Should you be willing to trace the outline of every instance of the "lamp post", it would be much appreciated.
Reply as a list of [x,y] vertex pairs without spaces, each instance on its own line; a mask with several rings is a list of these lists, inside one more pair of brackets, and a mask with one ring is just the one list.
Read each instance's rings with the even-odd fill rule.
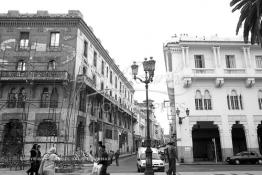
[[143,63],[143,67],[145,72],[145,80],[140,79],[142,78],[137,77],[138,71],[138,66],[135,61],[131,67],[134,80],[138,79],[139,80],[143,83],[145,83],[146,93],[146,98],[147,116],[147,148],[145,152],[146,152],[146,162],[145,175],[153,175],[154,173],[152,165],[152,158],[151,141],[150,136],[149,117],[149,113],[148,94],[148,84],[153,81],[154,72],[155,68],[155,60],[153,60],[153,57],[150,57],[150,60],[145,59]]

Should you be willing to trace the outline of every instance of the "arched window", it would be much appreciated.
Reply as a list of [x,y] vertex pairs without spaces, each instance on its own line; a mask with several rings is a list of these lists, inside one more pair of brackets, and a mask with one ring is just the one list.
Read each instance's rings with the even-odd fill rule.
[[17,108],[24,108],[25,107],[26,99],[26,92],[24,88],[22,88],[19,90],[18,97]]
[[17,97],[15,92],[15,88],[12,88],[9,93],[8,96],[8,102],[7,107],[10,108],[15,108],[16,106]]
[[228,110],[229,109],[236,110],[243,109],[242,98],[242,96],[237,94],[236,90],[232,90],[230,95],[227,95]]
[[25,64],[24,60],[19,60],[17,63],[17,71],[25,71]]
[[56,62],[54,60],[50,60],[48,63],[48,70],[51,71],[56,69]]
[[38,126],[37,131],[37,135],[40,136],[47,136],[45,137],[52,136],[57,136],[57,127],[55,122],[49,119],[44,119]]
[[50,99],[50,108],[57,108],[58,106],[58,102],[59,96],[56,88],[53,88]]
[[211,98],[210,94],[208,90],[205,90],[204,97],[204,109],[207,110],[212,110]]
[[203,110],[203,105],[201,92],[198,90],[196,91],[195,100],[195,104],[196,110]]
[[40,108],[48,108],[49,104],[49,93],[48,88],[44,88],[42,92],[41,97]]
[[258,99],[259,109],[262,110],[262,90],[259,90],[258,93]]

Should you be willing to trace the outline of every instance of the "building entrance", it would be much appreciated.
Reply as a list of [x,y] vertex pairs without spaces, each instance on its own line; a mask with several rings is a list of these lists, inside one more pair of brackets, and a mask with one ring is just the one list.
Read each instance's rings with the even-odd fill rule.
[[232,137],[233,149],[233,153],[236,154],[242,151],[246,151],[247,149],[246,138],[243,125],[241,124],[234,124],[232,127]]
[[197,124],[193,126],[192,130],[193,150],[193,155],[194,161],[220,161],[222,160],[221,147],[218,126],[213,124],[213,122],[207,121],[200,121],[202,122],[197,122]]
[[262,124],[259,124],[257,128],[257,135],[258,139],[259,151],[261,155],[262,153]]
[[2,148],[1,152],[3,156],[18,156],[22,155],[23,149],[23,126],[22,122],[17,119],[12,119],[7,123],[5,124],[4,128],[3,137]]

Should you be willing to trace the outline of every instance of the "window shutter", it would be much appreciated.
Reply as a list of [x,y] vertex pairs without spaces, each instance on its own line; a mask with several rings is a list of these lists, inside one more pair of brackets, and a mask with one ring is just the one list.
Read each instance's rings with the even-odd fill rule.
[[241,110],[243,110],[242,97],[243,96],[239,95],[240,106]]
[[229,95],[227,95],[227,100],[228,108],[230,111],[230,102]]

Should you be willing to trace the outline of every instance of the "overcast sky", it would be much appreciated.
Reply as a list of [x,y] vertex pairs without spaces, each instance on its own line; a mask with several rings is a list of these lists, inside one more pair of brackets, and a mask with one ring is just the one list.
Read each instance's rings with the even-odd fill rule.
[[[130,67],[133,61],[142,62],[145,57],[153,56],[156,61],[156,65],[155,80],[150,87],[149,97],[159,104],[168,99],[166,92],[166,86],[164,76],[165,72],[163,50],[163,43],[170,39],[175,34],[186,33],[190,35],[208,36],[217,34],[222,37],[235,36],[235,29],[239,13],[231,13],[230,0],[70,0],[10,0],[1,2],[0,13],[7,13],[8,10],[18,10],[22,13],[36,13],[37,10],[47,10],[51,13],[67,13],[68,10],[80,10],[84,16],[85,23],[93,28],[95,34],[101,41],[104,48],[108,50],[110,55],[120,67],[120,68],[130,80]],[[164,112],[158,107],[155,112],[158,120],[165,129],[165,133],[168,133],[168,124],[166,112]],[[145,100],[144,85],[134,82],[134,86],[136,90],[135,97],[139,102]]]

